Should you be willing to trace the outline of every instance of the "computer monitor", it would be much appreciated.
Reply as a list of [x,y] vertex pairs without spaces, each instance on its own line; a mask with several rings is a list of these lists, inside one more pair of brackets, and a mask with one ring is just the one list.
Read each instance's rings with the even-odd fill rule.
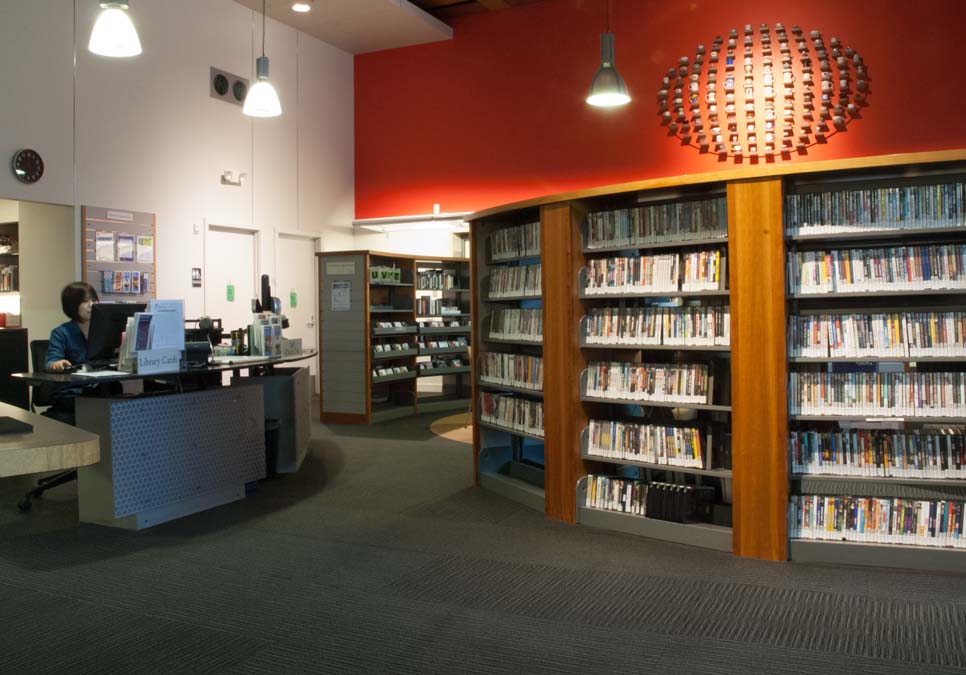
[[128,319],[133,317],[135,313],[144,312],[146,307],[145,303],[95,303],[92,307],[87,343],[87,363],[96,366],[103,366],[116,360]]

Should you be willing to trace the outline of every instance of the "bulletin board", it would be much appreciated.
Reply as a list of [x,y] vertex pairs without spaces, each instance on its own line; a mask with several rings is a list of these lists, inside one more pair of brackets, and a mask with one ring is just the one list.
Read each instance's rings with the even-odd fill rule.
[[95,288],[101,301],[116,302],[142,302],[156,298],[156,262],[157,246],[155,214],[113,208],[82,206],[82,258],[83,280]]

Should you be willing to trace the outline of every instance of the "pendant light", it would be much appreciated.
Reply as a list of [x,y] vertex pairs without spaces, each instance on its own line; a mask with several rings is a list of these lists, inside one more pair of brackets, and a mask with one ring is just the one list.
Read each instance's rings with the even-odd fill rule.
[[593,78],[586,103],[596,107],[614,107],[627,104],[631,100],[625,82],[614,66],[614,35],[610,30],[610,0],[607,0],[607,32],[601,34],[600,42],[601,48],[601,60],[600,65]]
[[256,61],[256,82],[249,91],[245,100],[243,111],[245,115],[253,117],[278,117],[282,112],[278,96],[274,88],[268,80],[269,72],[269,59],[265,55],[265,0],[263,0],[262,54]]
[[91,34],[88,47],[90,52],[103,56],[119,58],[136,56],[142,53],[142,47],[136,29],[127,12],[130,4],[127,0],[99,2],[99,6],[103,9],[96,22]]

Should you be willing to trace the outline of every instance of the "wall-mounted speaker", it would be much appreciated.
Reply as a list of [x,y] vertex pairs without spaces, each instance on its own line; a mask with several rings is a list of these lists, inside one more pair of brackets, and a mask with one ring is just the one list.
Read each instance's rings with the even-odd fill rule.
[[249,80],[245,78],[214,67],[210,67],[209,83],[211,97],[237,105],[243,105],[248,92]]

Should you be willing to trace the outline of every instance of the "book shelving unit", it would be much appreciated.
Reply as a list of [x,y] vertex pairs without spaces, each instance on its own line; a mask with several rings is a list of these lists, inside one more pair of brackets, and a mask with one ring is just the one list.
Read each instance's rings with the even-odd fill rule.
[[[471,402],[470,334],[471,328],[467,322],[470,316],[471,278],[468,258],[416,258],[416,294],[419,349],[417,391],[417,407],[422,412],[452,409],[469,409]],[[428,312],[420,311],[420,304],[430,307]]]
[[[966,174],[966,148],[947,151],[800,163],[756,163],[698,175],[653,179],[541,197],[481,211],[470,216],[474,279],[473,308],[474,342],[482,351],[508,351],[541,356],[543,379],[539,393],[487,381],[478,357],[474,359],[474,398],[490,390],[543,401],[542,490],[520,498],[558,520],[733,552],[737,555],[777,561],[802,560],[966,570],[966,552],[900,541],[889,543],[813,540],[789,532],[789,513],[795,497],[810,495],[951,502],[966,495],[957,476],[826,476],[793,469],[789,449],[793,433],[862,427],[923,433],[938,428],[961,440],[966,419],[958,410],[907,410],[904,417],[863,409],[832,416],[792,407],[791,373],[812,371],[924,373],[917,387],[937,373],[963,373],[966,354],[939,352],[794,354],[789,351],[789,317],[798,313],[871,313],[892,310],[953,311],[963,306],[964,291],[959,287],[871,286],[835,289],[790,286],[789,252],[966,244],[964,224],[911,225],[895,230],[892,221],[858,231],[850,226],[785,231],[794,195],[881,185],[894,188],[940,181],[946,176]],[[539,220],[541,269],[542,342],[534,344],[513,336],[487,334],[495,310],[529,301],[489,297],[490,236],[496,230]],[[689,225],[687,234],[656,240],[588,241],[588,223],[599,214],[652,205],[684,205],[708,199],[723,200],[727,227],[708,237]],[[714,488],[711,522],[669,522],[630,511],[601,509],[588,494],[603,475],[637,482],[695,486],[705,497]],[[691,308],[729,307],[728,341],[711,340],[707,334],[666,344],[662,336],[645,332],[634,340],[594,339],[593,321],[608,321],[602,313],[661,306]],[[656,284],[622,276],[618,290],[587,293],[593,260],[614,259],[614,267],[596,267],[598,287],[620,270],[616,259],[669,256],[683,257],[714,250],[728,255],[721,286]],[[683,390],[688,398],[626,396],[588,385],[588,377],[602,364],[651,369],[645,377],[704,377],[704,371],[675,369],[684,364],[708,366],[708,390]],[[590,452],[590,421],[670,428],[689,441],[666,455],[626,453]],[[477,484],[495,490],[490,480],[515,458],[478,422],[473,443]],[[645,494],[632,484],[627,503]],[[680,429],[700,429],[697,443]],[[621,382],[620,375],[606,375],[606,382]],[[523,263],[529,255],[498,264]],[[692,457],[680,450],[700,446]]]
[[[790,559],[954,571],[966,569],[962,522],[966,506],[966,460],[966,403],[956,391],[955,378],[962,377],[966,355],[965,316],[966,250],[966,162],[952,162],[911,171],[906,167],[829,172],[786,180],[784,214],[789,275],[789,449],[792,479],[789,512]],[[834,282],[820,292],[802,293],[795,286],[804,271],[809,279]],[[837,389],[813,396],[815,377]],[[828,262],[805,270],[804,260],[813,260],[820,251]],[[938,372],[949,390],[937,391],[933,378]],[[903,397],[904,379],[914,390]],[[799,330],[806,320],[810,333]]]
[[[544,436],[533,427],[542,427],[542,422],[526,425],[526,417],[516,427],[507,421],[500,423],[488,416],[492,412],[521,408],[522,415],[542,410],[543,393],[535,366],[542,362],[542,339],[536,321],[542,314],[542,289],[537,284],[541,277],[539,209],[527,209],[512,215],[476,222],[471,235],[471,252],[473,275],[472,311],[474,331],[473,344],[478,346],[478,353],[474,355],[473,399],[475,403],[474,428],[474,478],[480,485],[540,511],[544,511]],[[529,365],[533,387],[513,375],[514,364]],[[531,284],[529,290],[521,286],[528,278]],[[498,370],[493,363],[502,363],[505,369]]]
[[[455,270],[463,284],[436,294],[468,298],[469,260],[464,258],[435,259],[366,250],[319,253],[321,366],[323,372],[320,402],[321,420],[326,422],[367,424],[469,403],[468,386],[463,380],[469,376],[469,361],[464,359],[458,368],[445,367],[432,372],[418,367],[421,361],[428,361],[436,354],[459,355],[460,349],[421,349],[427,330],[433,332],[433,343],[449,337],[448,330],[467,336],[469,299],[461,300],[465,313],[439,321],[440,326],[431,328],[432,321],[418,315],[418,298],[433,294],[419,290],[420,283],[433,269]],[[436,399],[420,400],[420,380],[441,377]],[[460,326],[446,325],[458,321]]]

